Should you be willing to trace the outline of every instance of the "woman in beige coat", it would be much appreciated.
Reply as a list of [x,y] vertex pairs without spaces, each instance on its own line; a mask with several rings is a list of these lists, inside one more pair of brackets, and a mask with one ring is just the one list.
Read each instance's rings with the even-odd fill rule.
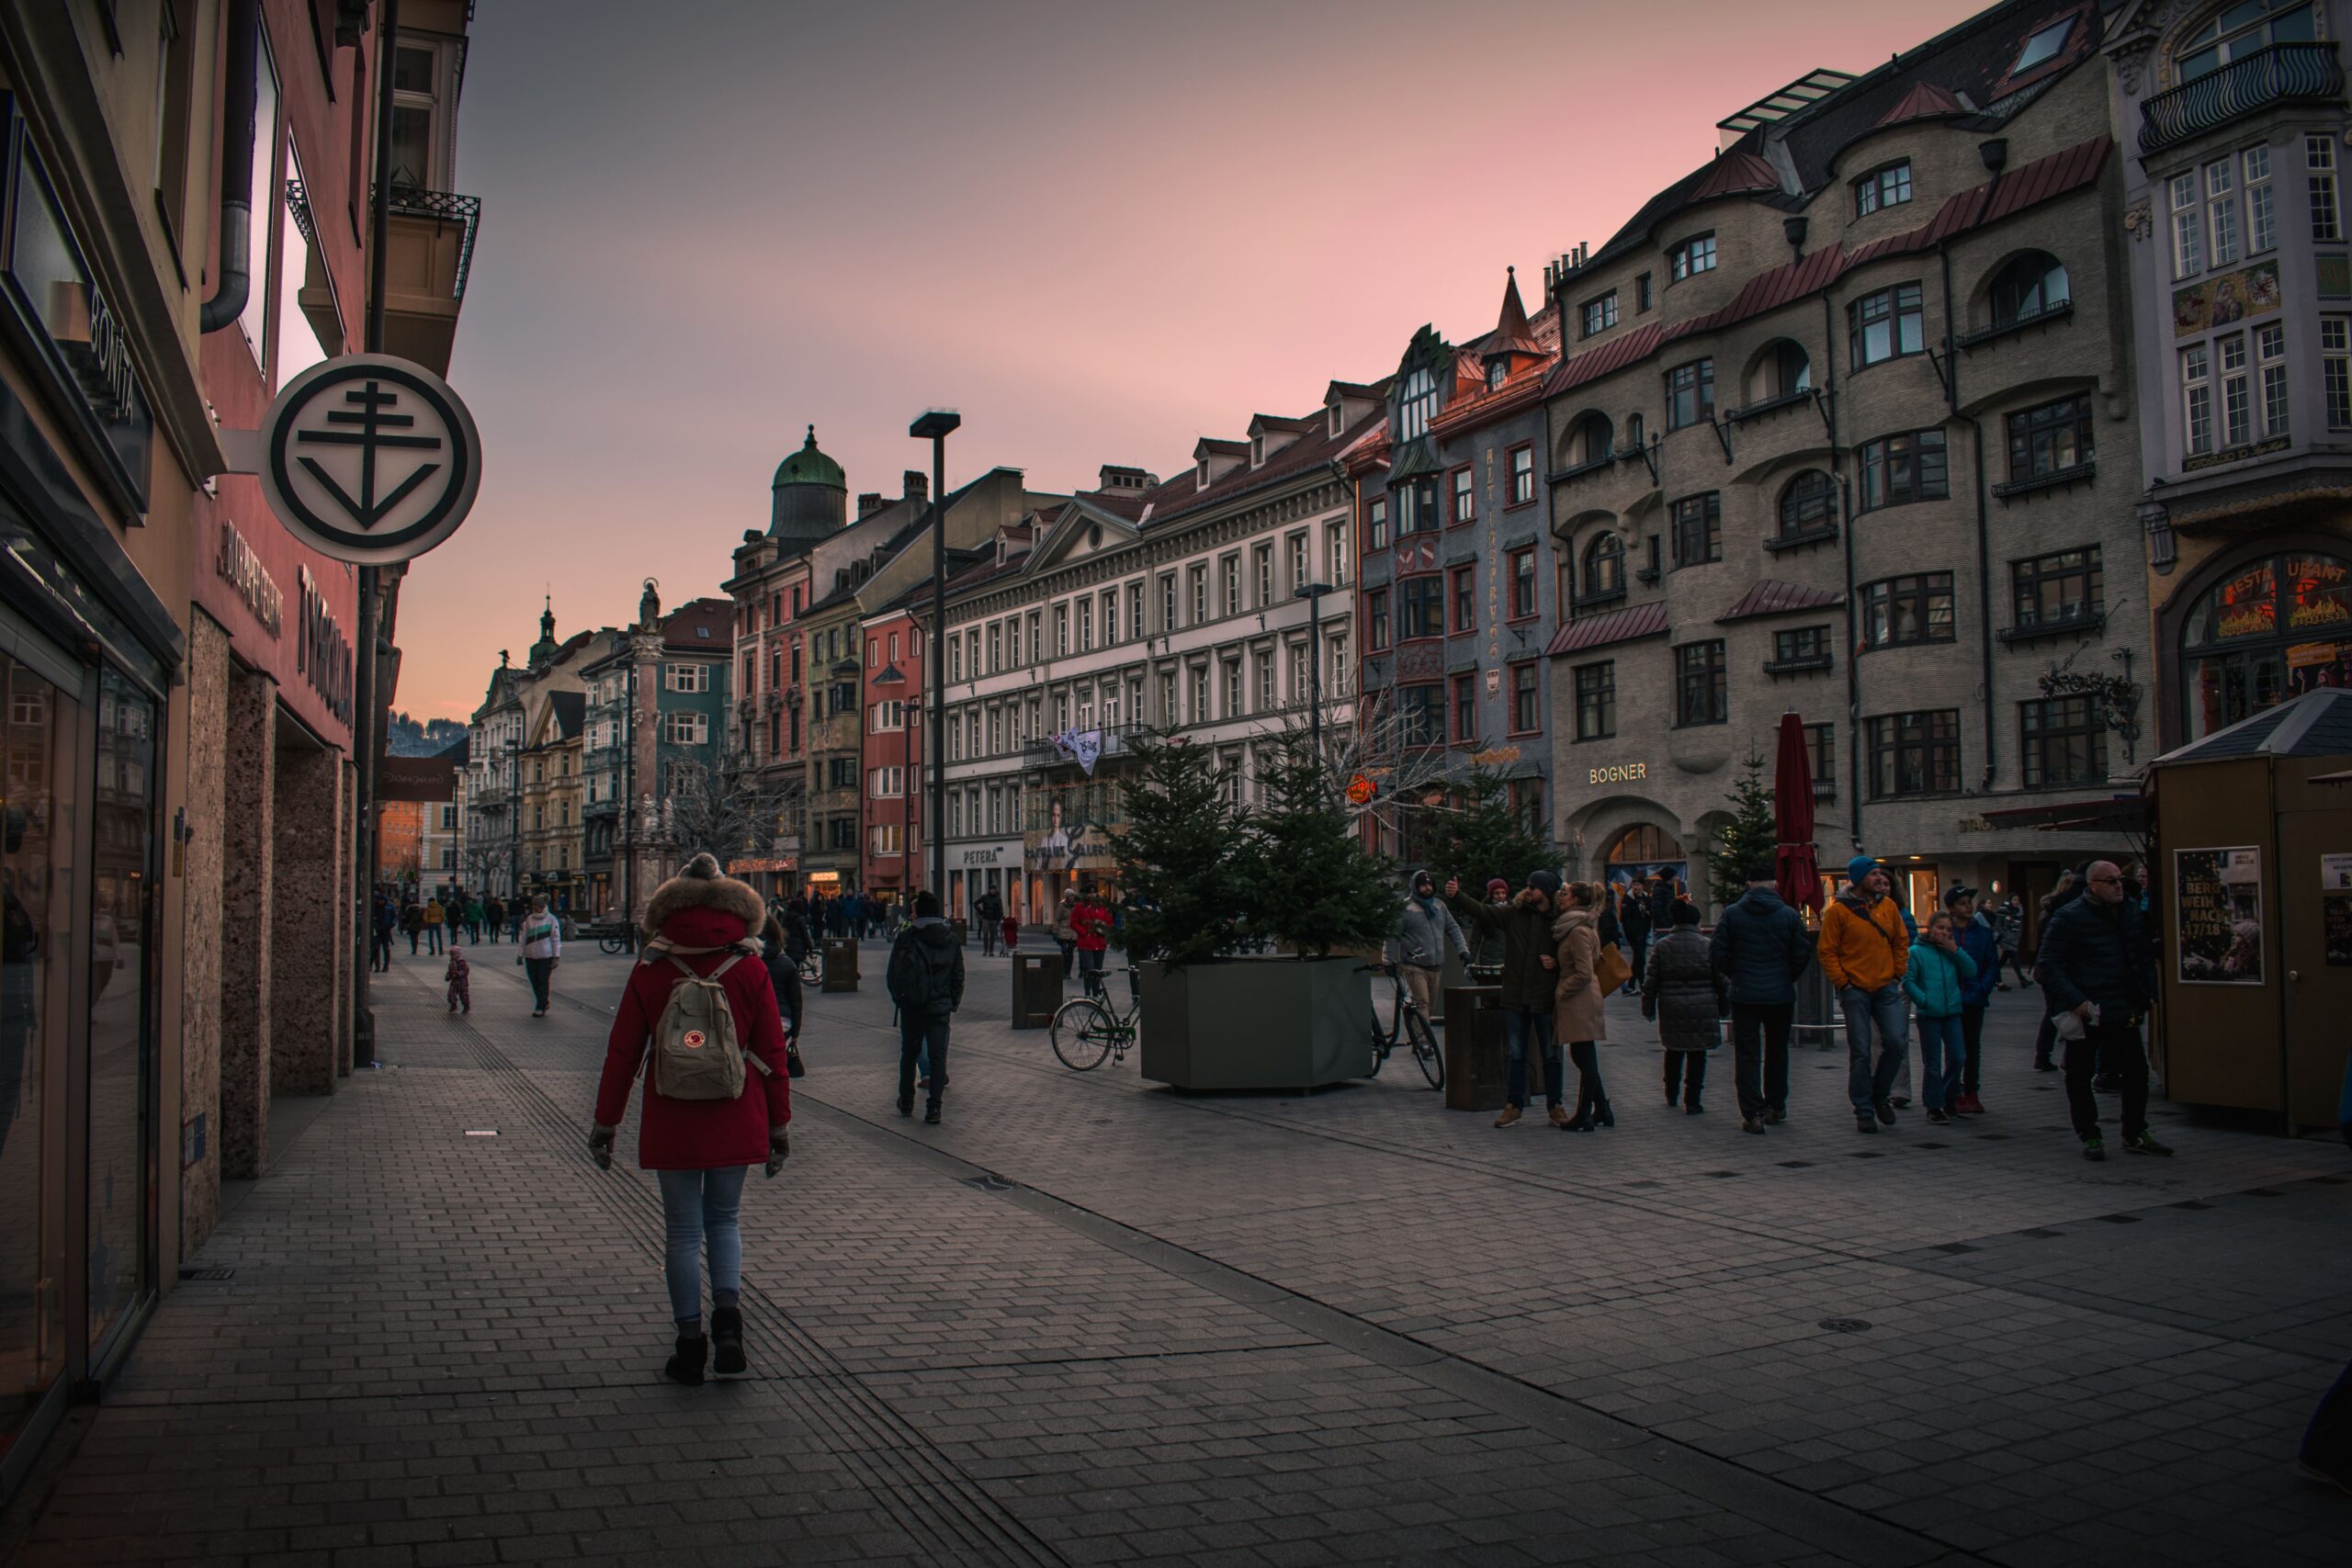
[[1551,931],[1555,944],[1555,1037],[1566,1043],[1579,1077],[1577,1111],[1563,1130],[1589,1131],[1597,1125],[1613,1127],[1614,1120],[1598,1067],[1596,1043],[1607,1037],[1602,998],[1594,972],[1599,951],[1598,913],[1602,892],[1596,883],[1568,883],[1561,892],[1566,907],[1555,919]]

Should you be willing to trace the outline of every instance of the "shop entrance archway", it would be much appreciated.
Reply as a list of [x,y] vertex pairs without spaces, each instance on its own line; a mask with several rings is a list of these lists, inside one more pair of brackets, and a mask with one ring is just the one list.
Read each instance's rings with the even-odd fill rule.
[[1668,831],[1653,823],[1639,822],[1623,829],[1610,844],[1603,858],[1605,878],[1613,892],[1620,894],[1634,881],[1663,874],[1670,878],[1678,893],[1689,893],[1688,865],[1681,843]]

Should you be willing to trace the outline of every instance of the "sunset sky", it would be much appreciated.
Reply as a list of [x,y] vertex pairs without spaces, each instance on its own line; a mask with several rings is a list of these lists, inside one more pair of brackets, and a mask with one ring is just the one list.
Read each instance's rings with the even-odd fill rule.
[[1177,470],[1200,435],[1239,437],[1252,412],[1306,412],[1329,379],[1383,376],[1423,321],[1456,341],[1490,327],[1509,264],[1537,305],[1544,261],[1581,241],[1600,245],[1648,196],[1713,154],[1715,121],[1818,65],[1862,73],[1983,7],[1967,0],[1648,0],[1634,11],[1577,0],[1094,3],[784,5],[771,0],[492,0],[473,21],[459,121],[458,183],[485,210],[450,379],[472,405],[487,447],[481,498],[461,534],[413,568],[402,593],[400,707],[424,717],[470,713],[503,648],[522,654],[548,592],[562,635],[630,615],[644,575],[660,579],[665,604],[716,592],[743,529],[766,525],[771,472],[811,422],[855,491],[898,491],[900,470],[928,461],[905,427],[926,406],[958,408],[965,423],[947,448],[951,486],[990,464],[1023,468],[1037,489],[1089,487],[1104,461]]

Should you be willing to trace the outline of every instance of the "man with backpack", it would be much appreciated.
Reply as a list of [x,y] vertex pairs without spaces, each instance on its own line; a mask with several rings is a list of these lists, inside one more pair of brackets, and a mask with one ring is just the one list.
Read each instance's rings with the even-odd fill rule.
[[911,1116],[918,1057],[927,1051],[929,1061],[925,1123],[934,1125],[941,1123],[941,1100],[948,1080],[946,1066],[950,1018],[960,1006],[965,979],[963,954],[952,927],[941,918],[938,896],[927,890],[915,896],[915,919],[900,931],[893,944],[886,973],[886,988],[899,1010],[901,1046],[897,1108],[901,1116]]

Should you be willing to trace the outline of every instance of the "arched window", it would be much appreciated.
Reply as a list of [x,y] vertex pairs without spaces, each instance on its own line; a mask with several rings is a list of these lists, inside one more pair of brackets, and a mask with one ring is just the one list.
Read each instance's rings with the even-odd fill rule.
[[1623,442],[1620,449],[1630,456],[1642,450],[1645,445],[1645,421],[1642,414],[1636,412],[1626,415]]
[[2013,258],[1997,274],[1989,291],[1992,324],[1997,326],[2028,321],[2069,303],[2071,296],[2067,274],[2063,265],[2046,252],[2030,251]]
[[1779,503],[1779,536],[1788,537],[1822,529],[1835,522],[1836,494],[1834,482],[1825,471],[1808,468],[1794,476],[1781,492]]
[[2184,707],[2184,742],[2193,741],[2261,710],[2319,687],[2352,687],[2352,563],[2316,552],[2273,556],[2250,563],[2204,593],[2189,612],[2181,634],[2181,682]]
[[1567,467],[1577,467],[1604,460],[1612,456],[1614,434],[1611,423],[1605,414],[1596,411],[1589,412],[1577,421],[1570,434],[1566,456]]
[[1582,560],[1583,587],[1578,598],[1584,602],[1623,593],[1623,546],[1613,531],[1603,529],[1587,545]]
[[2313,0],[2244,0],[2226,6],[2182,39],[2174,50],[2177,79],[2184,83],[2204,76],[2274,43],[2314,41],[2316,34]]
[[1747,393],[1750,402],[1762,403],[1812,389],[1809,355],[1804,346],[1792,340],[1783,339],[1768,345],[1756,360],[1748,378]]
[[1398,408],[1399,440],[1411,440],[1426,433],[1436,410],[1436,383],[1432,371],[1424,366],[1409,373],[1401,392]]
[[1682,861],[1681,848],[1665,831],[1652,824],[1639,824],[1625,829],[1611,846],[1606,859],[1612,865],[1643,864]]

